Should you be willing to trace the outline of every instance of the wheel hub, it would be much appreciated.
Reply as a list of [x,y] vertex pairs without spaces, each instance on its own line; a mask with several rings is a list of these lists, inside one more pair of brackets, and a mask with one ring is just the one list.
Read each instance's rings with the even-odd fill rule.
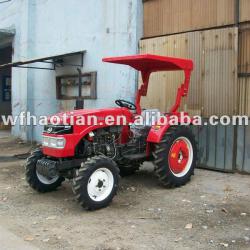
[[88,183],[87,190],[88,188],[88,193],[91,199],[92,199],[95,201],[101,201],[105,199],[109,196],[112,191],[114,183],[114,179],[112,174],[110,170],[106,168],[99,168],[101,169],[97,169],[90,177]]
[[106,180],[103,180],[103,181],[99,179],[98,182],[97,186],[95,187],[102,188],[103,186],[103,182]]
[[181,137],[174,141],[169,152],[168,159],[171,171],[175,174],[178,175],[184,173],[187,169],[188,168],[189,169],[192,163],[192,154],[193,156],[192,146],[190,142],[187,138],[183,137]]

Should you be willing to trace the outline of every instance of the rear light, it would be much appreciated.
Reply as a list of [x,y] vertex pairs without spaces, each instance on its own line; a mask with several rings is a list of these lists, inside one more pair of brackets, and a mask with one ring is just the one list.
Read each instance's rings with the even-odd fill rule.
[[56,138],[58,137],[53,137],[43,136],[43,143],[42,143],[44,147],[47,147],[59,149],[63,149],[65,146],[66,142],[65,138],[61,137],[60,139],[60,137]]

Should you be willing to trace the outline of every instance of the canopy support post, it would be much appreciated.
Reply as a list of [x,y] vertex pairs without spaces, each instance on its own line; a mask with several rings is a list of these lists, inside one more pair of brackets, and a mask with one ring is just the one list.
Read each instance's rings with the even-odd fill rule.
[[179,108],[181,104],[181,101],[182,97],[188,96],[187,95],[188,93],[190,80],[191,72],[190,70],[186,70],[184,71],[185,73],[185,80],[184,82],[178,89],[175,103],[171,109],[170,113],[175,113]]
[[151,72],[150,71],[146,71],[142,72],[144,71],[141,72],[142,78],[142,82],[143,82],[138,91],[136,97],[136,101],[135,101],[137,109],[136,107],[136,111],[139,116],[141,113],[141,105],[140,107],[141,96],[145,96],[147,95],[148,87],[149,80]]

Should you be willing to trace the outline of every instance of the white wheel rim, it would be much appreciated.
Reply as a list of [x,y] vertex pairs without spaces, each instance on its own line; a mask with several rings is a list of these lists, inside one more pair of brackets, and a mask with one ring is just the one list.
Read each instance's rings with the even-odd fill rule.
[[114,183],[114,178],[112,173],[109,169],[105,168],[99,168],[91,175],[88,181],[87,190],[89,197],[94,201],[99,202],[105,200],[111,193],[113,189]]
[[173,146],[176,141],[181,140],[185,141],[185,142],[187,145],[189,153],[189,158],[184,170],[180,173],[177,173],[179,174],[173,172],[170,166],[170,169],[171,173],[175,176],[179,178],[184,177],[189,171],[192,165],[193,161],[193,147],[189,139],[185,137],[180,137],[176,139],[173,143]]
[[38,173],[37,169],[36,172],[37,177],[41,183],[46,184],[44,185],[49,185],[55,183],[59,178],[59,176],[55,176],[54,178],[49,179],[46,177]]

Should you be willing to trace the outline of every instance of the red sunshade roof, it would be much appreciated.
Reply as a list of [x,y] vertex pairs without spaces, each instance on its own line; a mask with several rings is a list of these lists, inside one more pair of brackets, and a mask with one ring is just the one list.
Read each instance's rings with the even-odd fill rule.
[[152,72],[159,71],[184,70],[192,70],[193,68],[193,64],[192,60],[184,59],[169,57],[154,55],[148,54],[144,54],[146,55],[137,55],[131,56],[117,57],[105,58],[104,57],[103,62],[107,62],[112,63],[129,65],[139,71],[150,71]]

